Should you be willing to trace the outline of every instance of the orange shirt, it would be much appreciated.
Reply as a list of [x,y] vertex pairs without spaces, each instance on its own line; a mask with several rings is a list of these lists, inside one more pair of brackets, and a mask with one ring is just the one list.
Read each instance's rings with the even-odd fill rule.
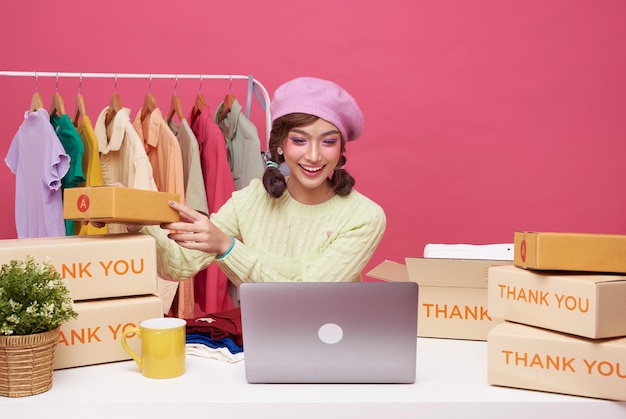
[[185,190],[182,155],[180,146],[176,137],[163,117],[162,112],[157,107],[141,121],[142,108],[140,108],[133,123],[133,127],[143,141],[144,147],[152,168],[154,180],[159,191],[178,194],[182,203],[185,203]]

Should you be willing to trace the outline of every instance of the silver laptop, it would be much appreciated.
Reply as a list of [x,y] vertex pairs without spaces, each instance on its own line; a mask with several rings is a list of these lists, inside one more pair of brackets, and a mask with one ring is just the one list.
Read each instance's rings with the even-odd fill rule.
[[416,363],[418,284],[410,282],[360,282],[356,283],[245,283],[240,286],[240,298],[245,369],[246,379],[249,383],[414,383],[416,374]]

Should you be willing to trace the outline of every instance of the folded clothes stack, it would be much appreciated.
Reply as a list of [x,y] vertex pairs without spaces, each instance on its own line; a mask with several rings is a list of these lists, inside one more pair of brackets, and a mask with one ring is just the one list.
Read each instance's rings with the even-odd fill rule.
[[196,318],[191,319],[187,319],[186,334],[186,354],[215,359],[230,362],[237,362],[243,359],[243,345],[240,307],[210,314]]

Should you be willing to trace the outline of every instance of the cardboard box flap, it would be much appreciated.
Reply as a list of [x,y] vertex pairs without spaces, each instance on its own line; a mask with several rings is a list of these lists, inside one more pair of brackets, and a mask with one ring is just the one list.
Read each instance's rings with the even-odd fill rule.
[[367,273],[366,276],[376,279],[399,282],[409,282],[409,278],[406,267],[405,265],[389,260],[385,260]]
[[405,258],[409,279],[414,282],[416,282],[421,286],[438,286],[472,288],[487,288],[488,274],[488,270],[490,266],[508,265],[513,261],[482,260],[460,259],[425,258]]

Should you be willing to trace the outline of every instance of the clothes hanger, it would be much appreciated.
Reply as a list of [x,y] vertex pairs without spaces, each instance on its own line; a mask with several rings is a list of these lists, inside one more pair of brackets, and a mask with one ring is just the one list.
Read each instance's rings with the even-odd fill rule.
[[56,87],[55,94],[53,95],[51,107],[49,113],[49,115],[53,115],[55,113],[62,115],[66,114],[63,100],[61,96],[58,92],[58,75],[57,73],[56,83]]
[[181,122],[184,118],[181,101],[179,97],[176,92],[178,80],[176,76],[176,84],[174,88],[174,92],[171,98],[170,106],[167,117],[167,122],[171,121],[175,114],[178,118]]
[[81,116],[86,116],[86,112],[85,108],[84,99],[81,93],[79,92],[76,97],[76,112],[73,121],[73,122],[76,127]]
[[112,121],[114,116],[122,109],[122,101],[117,93],[117,73],[115,76],[115,83],[113,86],[113,94],[111,95],[111,99],[109,99],[109,108],[106,115],[104,119],[104,125],[107,126]]
[[30,105],[29,112],[34,112],[44,107],[43,100],[41,95],[38,91],[33,94]]
[[36,86],[36,90],[31,99],[31,105],[30,103],[29,113],[34,112],[44,107],[43,100],[41,95],[38,90],[38,76],[36,72],[35,71]]
[[230,82],[229,91],[226,95],[224,100],[218,117],[218,121],[221,122],[232,109],[232,106],[235,100],[235,96],[231,94],[232,82],[232,78],[231,76]]
[[122,105],[121,100],[118,94],[114,93],[111,97],[109,103],[107,114],[105,118],[105,126],[109,124],[112,120],[115,115],[122,109]]
[[202,76],[200,76],[200,85],[199,90],[196,96],[194,106],[192,109],[191,118],[190,124],[193,124],[202,111],[206,105],[206,100],[204,96],[201,91],[202,87]]
[[206,101],[202,93],[199,92],[196,97],[193,109],[192,108],[191,119],[190,124],[193,124],[197,118],[199,116],[206,105]]
[[58,92],[56,92],[53,97],[51,108],[49,114],[52,115],[55,113],[62,115],[66,114],[66,113],[63,100],[61,96]]
[[81,73],[79,84],[78,92],[76,98],[76,112],[73,121],[74,126],[78,126],[78,122],[82,114],[83,117],[87,115],[86,112],[85,108],[84,99],[81,93],[82,79],[82,75]]
[[148,92],[145,96],[142,107],[141,116],[141,122],[153,111],[157,108],[157,104],[155,98],[150,92],[152,80],[152,76],[150,74],[150,82]]
[[181,122],[184,118],[184,114],[183,114],[181,101],[179,97],[175,92],[172,96],[170,104],[170,108],[168,114],[167,120],[168,122],[172,120],[173,116],[176,115]]
[[122,104],[121,100],[119,96],[116,92],[117,82],[117,75],[115,75],[115,79],[114,92],[110,99],[107,113],[105,117],[105,127],[111,122],[113,118],[122,108]]

